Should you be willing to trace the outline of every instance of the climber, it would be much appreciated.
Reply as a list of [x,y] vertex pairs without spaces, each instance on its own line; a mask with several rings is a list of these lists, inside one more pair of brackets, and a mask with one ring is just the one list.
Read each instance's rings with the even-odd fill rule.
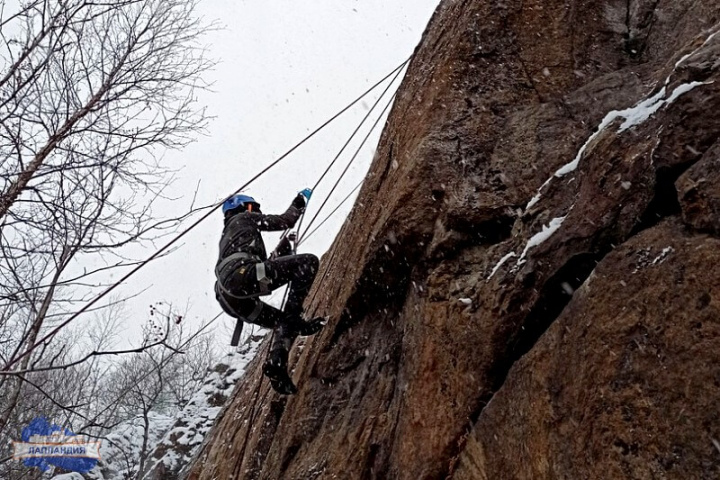
[[[238,320],[230,344],[237,347],[244,321],[274,330],[273,339],[263,372],[269,378],[274,389],[283,394],[292,394],[298,392],[287,371],[288,355],[293,341],[298,335],[307,336],[319,332],[324,325],[324,319],[319,317],[306,322],[303,316],[303,304],[316,275],[319,263],[318,258],[311,254],[293,254],[291,241],[295,240],[294,233],[284,236],[275,250],[268,258],[260,231],[278,231],[292,229],[303,212],[313,190],[306,188],[295,197],[287,210],[281,215],[268,215],[261,212],[259,203],[248,195],[236,195],[223,202],[224,227],[219,246],[219,256],[215,271],[216,278],[215,289],[216,298],[225,312]],[[283,311],[262,302],[259,297],[266,295],[290,282],[286,305]]]

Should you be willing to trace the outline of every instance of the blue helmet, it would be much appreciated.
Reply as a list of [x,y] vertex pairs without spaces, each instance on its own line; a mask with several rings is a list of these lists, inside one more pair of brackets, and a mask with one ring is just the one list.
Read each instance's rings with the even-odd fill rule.
[[246,206],[248,204],[253,204],[254,208],[259,210],[260,204],[252,197],[247,195],[239,194],[231,197],[224,202],[222,206],[222,210],[223,214],[229,211],[237,208]]

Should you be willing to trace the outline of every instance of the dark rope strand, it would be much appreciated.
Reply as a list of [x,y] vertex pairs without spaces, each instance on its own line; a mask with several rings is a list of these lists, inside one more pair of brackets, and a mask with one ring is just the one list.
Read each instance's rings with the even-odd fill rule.
[[[403,67],[411,60],[408,58],[397,71],[390,82],[379,96],[350,136],[334,158],[318,179],[312,188],[313,192],[317,188],[346,149],[379,104],[382,99],[388,91],[400,74]],[[302,225],[302,218],[301,218],[296,230],[299,236]],[[306,207],[309,207],[309,198]]]

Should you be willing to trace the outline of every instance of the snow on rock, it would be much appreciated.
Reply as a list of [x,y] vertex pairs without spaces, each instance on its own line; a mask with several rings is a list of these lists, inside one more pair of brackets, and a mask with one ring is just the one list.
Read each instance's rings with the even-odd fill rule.
[[679,85],[667,96],[667,87],[670,82],[672,74],[684,61],[691,57],[707,44],[719,31],[709,36],[701,47],[682,57],[676,64],[671,74],[667,76],[664,86],[654,95],[641,101],[634,106],[623,110],[615,110],[608,113],[601,122],[595,131],[581,147],[573,160],[561,167],[541,185],[536,194],[525,207],[526,212],[539,202],[542,197],[542,190],[555,178],[560,178],[576,170],[581,159],[589,146],[610,124],[619,119],[624,119],[617,132],[621,133],[643,123],[660,109],[673,103],[681,96],[700,86],[709,83],[696,81]]
[[517,263],[518,266],[525,262],[526,255],[529,250],[541,244],[553,235],[560,227],[566,218],[565,216],[552,219],[548,225],[544,226],[541,231],[529,239]]
[[[149,451],[145,468],[141,478],[148,480],[167,480],[176,479],[179,472],[192,458],[212,426],[217,416],[234,389],[236,382],[242,377],[248,364],[255,356],[263,336],[252,336],[235,352],[228,354],[223,361],[212,369],[200,390],[195,393],[185,407],[174,415],[165,415],[153,412],[148,415],[149,424],[148,439]],[[101,449],[101,459],[97,467],[86,474],[73,473],[54,476],[51,480],[122,480],[138,478],[139,463],[143,443],[144,421],[143,417],[136,417],[117,426],[103,439]]]
[[533,207],[535,204],[539,202],[542,197],[541,191],[551,182],[554,177],[554,176],[546,180],[541,186],[538,190],[538,192],[528,203],[525,208],[526,211]]
[[[100,459],[97,466],[85,474],[75,473],[70,473],[52,476],[50,480],[124,480],[136,477],[142,448],[145,421],[140,415],[118,425],[101,440]],[[148,415],[148,445],[152,446],[158,442],[164,433],[174,423],[174,416],[166,415],[151,411]]]
[[509,253],[500,259],[498,263],[495,265],[487,279],[489,281],[496,273],[502,266],[505,263],[511,258],[516,257],[517,255],[514,251]]
[[462,304],[467,306],[472,305],[472,299],[468,298],[459,298],[458,301]]
[[72,472],[74,473],[70,473],[58,475],[53,477],[52,480],[84,480],[84,478],[80,473]]
[[656,265],[663,262],[668,256],[668,255],[674,251],[674,250],[671,246],[664,248],[660,254],[652,261],[652,265]]
[[667,259],[669,255],[675,251],[673,247],[669,246],[665,248],[657,255],[653,254],[651,248],[642,249],[636,253],[635,267],[632,273],[635,274],[645,268],[658,265],[662,263]]
[[666,98],[666,87],[664,87],[654,96],[629,109],[611,112],[608,116],[615,114],[615,118],[625,118],[619,129],[620,133],[644,122],[662,107],[674,103],[680,96],[705,83],[696,81],[681,85],[674,89],[670,96]]
[[148,480],[168,480],[176,478],[183,467],[188,464],[200,446],[221,410],[231,395],[236,383],[244,374],[248,364],[255,356],[263,336],[252,336],[238,351],[227,355],[224,361],[216,366],[208,377],[203,386],[192,398],[176,418],[174,423],[156,445],[150,457],[148,467],[142,478]]
[[[120,424],[109,433],[102,442],[101,451],[101,460],[96,468],[85,476],[90,479],[109,480],[132,478],[136,475],[142,450],[142,441],[144,433],[144,419],[139,416]],[[150,412],[148,416],[149,425],[148,434],[148,445],[151,446],[156,444],[167,430],[172,426],[174,420],[173,416]]]
[[665,104],[671,104],[675,102],[680,96],[699,86],[709,84],[714,82],[701,82],[696,81],[681,85],[675,89],[667,100]]

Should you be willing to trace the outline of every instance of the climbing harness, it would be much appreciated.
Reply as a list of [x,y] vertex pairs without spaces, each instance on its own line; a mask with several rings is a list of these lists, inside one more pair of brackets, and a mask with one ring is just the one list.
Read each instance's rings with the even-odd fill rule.
[[[228,256],[218,263],[215,269],[215,274],[219,289],[227,296],[237,299],[246,299],[269,295],[273,292],[268,288],[271,281],[266,272],[266,267],[264,263],[259,257],[242,252],[237,252]],[[223,284],[221,280],[221,271],[230,264],[239,261],[238,267],[248,268],[254,265],[256,273],[256,278],[259,287],[259,291],[248,295],[236,295],[229,291]],[[244,260],[249,260],[249,262],[241,262]]]
[[[259,317],[263,309],[264,303],[257,297],[269,295],[273,292],[269,289],[270,279],[267,275],[265,263],[261,261],[259,257],[243,252],[237,252],[230,255],[217,264],[215,269],[216,283],[216,297],[225,311],[234,313],[236,318],[236,322],[231,341],[231,346],[235,347],[238,346],[244,322],[254,323]],[[237,295],[231,292],[223,285],[221,272],[227,267],[236,262],[238,263],[237,268],[244,269],[254,267],[258,284],[258,291],[247,295]],[[242,300],[255,299],[255,306],[251,313],[247,315],[240,315],[227,301],[226,296],[232,298]]]

